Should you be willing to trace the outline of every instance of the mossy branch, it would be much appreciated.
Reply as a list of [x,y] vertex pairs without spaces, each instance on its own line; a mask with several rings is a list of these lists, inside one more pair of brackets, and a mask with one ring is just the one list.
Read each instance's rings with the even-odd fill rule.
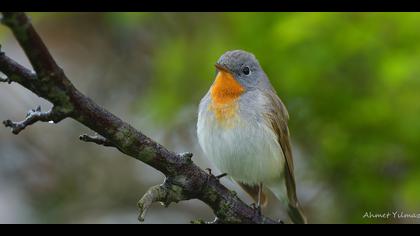
[[113,114],[101,107],[74,87],[63,71],[56,63],[25,13],[3,12],[2,22],[11,29],[20,45],[34,68],[35,72],[24,67],[0,51],[0,71],[8,77],[2,78],[0,82],[16,82],[39,96],[53,103],[53,109],[48,112],[42,112],[38,109],[32,110],[23,122],[5,121],[6,126],[11,127],[14,133],[18,133],[28,126],[38,121],[53,121],[57,123],[66,118],[71,118],[83,124],[101,136],[82,136],[82,140],[88,141],[107,146],[114,146],[127,155],[137,159],[153,167],[163,173],[167,177],[163,185],[152,187],[140,201],[139,205],[141,210],[140,219],[144,219],[144,215],[150,204],[156,201],[163,202],[167,205],[171,202],[193,199],[198,199],[210,206],[216,216],[215,223],[279,223],[259,214],[253,208],[247,205],[238,198],[234,192],[229,190],[219,182],[218,178],[201,169],[193,163],[191,153],[177,154],[168,150]]

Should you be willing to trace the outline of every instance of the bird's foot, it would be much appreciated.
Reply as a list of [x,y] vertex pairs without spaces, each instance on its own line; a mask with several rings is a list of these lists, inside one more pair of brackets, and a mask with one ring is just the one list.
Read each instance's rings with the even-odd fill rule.
[[228,175],[226,174],[228,173],[223,173],[221,174],[220,174],[216,176],[214,176],[218,179],[220,179]]
[[209,175],[214,177],[218,179],[219,180],[224,177],[227,176],[227,173],[223,173],[215,176],[214,174],[213,176],[212,170],[209,168],[204,169],[207,171]]

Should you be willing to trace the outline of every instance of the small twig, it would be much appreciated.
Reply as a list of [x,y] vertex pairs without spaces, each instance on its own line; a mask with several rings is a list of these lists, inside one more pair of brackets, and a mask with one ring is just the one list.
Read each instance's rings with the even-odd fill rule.
[[145,216],[147,211],[154,202],[160,202],[163,206],[167,207],[170,203],[185,200],[179,190],[179,186],[176,186],[165,181],[162,185],[157,185],[150,188],[138,202],[139,214],[138,220],[142,223],[145,219]]
[[28,69],[24,67],[12,59],[7,56],[2,52],[0,52],[0,70],[3,74],[7,76],[6,78],[1,78],[1,82],[9,82],[7,83],[15,82],[20,84],[40,96],[43,95],[38,93],[37,84],[35,84],[37,77],[34,71]]
[[145,220],[145,216],[152,203],[164,200],[164,199],[167,194],[166,188],[165,188],[160,185],[157,185],[150,188],[139,201],[138,203],[139,215],[138,219],[141,223]]
[[4,82],[10,84],[12,83],[12,80],[10,78],[6,77],[7,78],[0,77],[0,82]]
[[39,121],[44,122],[52,122],[56,123],[62,120],[65,116],[59,113],[54,112],[54,109],[49,110],[51,111],[45,112],[41,112],[41,107],[39,106],[35,109],[33,109],[28,112],[25,119],[22,121],[18,122],[14,122],[10,120],[7,120],[2,123],[7,127],[9,127],[12,129],[12,133],[17,135],[18,134],[28,126],[29,126]]
[[92,136],[85,134],[81,135],[80,134],[79,138],[81,141],[88,142],[97,143],[95,144],[111,147],[115,147],[110,141],[105,138],[104,137],[95,135],[96,136]]

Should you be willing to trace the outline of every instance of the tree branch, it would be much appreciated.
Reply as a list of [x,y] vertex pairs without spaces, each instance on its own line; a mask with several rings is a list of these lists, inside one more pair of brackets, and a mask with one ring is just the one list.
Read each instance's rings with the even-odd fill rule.
[[111,142],[103,137],[97,136],[92,136],[85,134],[82,135],[78,137],[81,141],[88,142],[96,143],[96,144],[109,147],[115,147]]
[[[8,78],[2,78],[1,82],[8,82],[9,84],[12,82],[16,82],[20,84],[26,88],[39,95],[35,86],[34,85],[36,82],[36,74],[32,71],[22,66],[18,63],[12,59],[8,57],[2,52],[0,51],[0,71],[5,74]],[[0,50],[1,50],[1,44],[0,46]]]
[[12,31],[14,35],[19,42],[37,74],[41,77],[51,77],[59,79],[62,73],[62,71],[58,66],[45,45],[40,37],[35,30],[30,21],[25,13],[21,12],[3,12],[2,23],[9,27]]
[[147,164],[162,172],[166,177],[165,182],[159,186],[152,187],[139,202],[141,212],[140,219],[144,219],[145,213],[150,204],[156,201],[164,202],[166,206],[173,202],[192,199],[199,199],[211,207],[216,217],[215,223],[278,223],[278,222],[258,214],[254,209],[244,203],[237,197],[235,192],[229,190],[221,184],[216,177],[207,173],[194,164],[191,159],[192,153],[177,154],[168,150],[97,104],[76,89],[55,61],[27,17],[24,13],[3,12],[3,23],[11,29],[32,65],[36,73],[22,66],[4,54],[0,52],[0,71],[8,77],[6,82],[12,81],[18,83],[43,98],[49,101],[54,105],[51,111],[43,113],[40,109],[32,110],[24,121],[20,122],[5,121],[6,126],[11,127],[14,133],[18,133],[26,127],[38,121],[52,121],[56,123],[66,118],[71,118],[83,124],[103,137],[81,136],[82,140],[108,146],[114,146],[122,152]]
[[12,129],[12,133],[17,134],[18,134],[28,126],[33,124],[39,121],[44,122],[52,122],[57,123],[62,120],[65,116],[65,115],[55,111],[54,108],[47,112],[41,112],[41,107],[39,106],[35,109],[33,109],[28,112],[25,119],[23,121],[19,122],[12,122],[11,120],[7,120],[2,123],[7,127],[9,127]]

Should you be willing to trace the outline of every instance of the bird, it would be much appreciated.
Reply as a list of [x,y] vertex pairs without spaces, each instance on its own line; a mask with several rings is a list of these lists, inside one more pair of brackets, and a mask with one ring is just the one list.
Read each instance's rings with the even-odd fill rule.
[[261,206],[266,206],[269,201],[263,188],[268,188],[275,196],[279,200],[287,206],[289,217],[293,223],[308,223],[297,197],[291,141],[288,125],[289,115],[285,106],[277,94],[254,54],[243,50],[231,50],[224,53],[215,64],[216,76],[212,85],[200,102],[198,110],[197,129],[198,142],[204,154],[219,170],[226,174],[241,186],[243,190],[253,198],[255,207],[261,214]]

